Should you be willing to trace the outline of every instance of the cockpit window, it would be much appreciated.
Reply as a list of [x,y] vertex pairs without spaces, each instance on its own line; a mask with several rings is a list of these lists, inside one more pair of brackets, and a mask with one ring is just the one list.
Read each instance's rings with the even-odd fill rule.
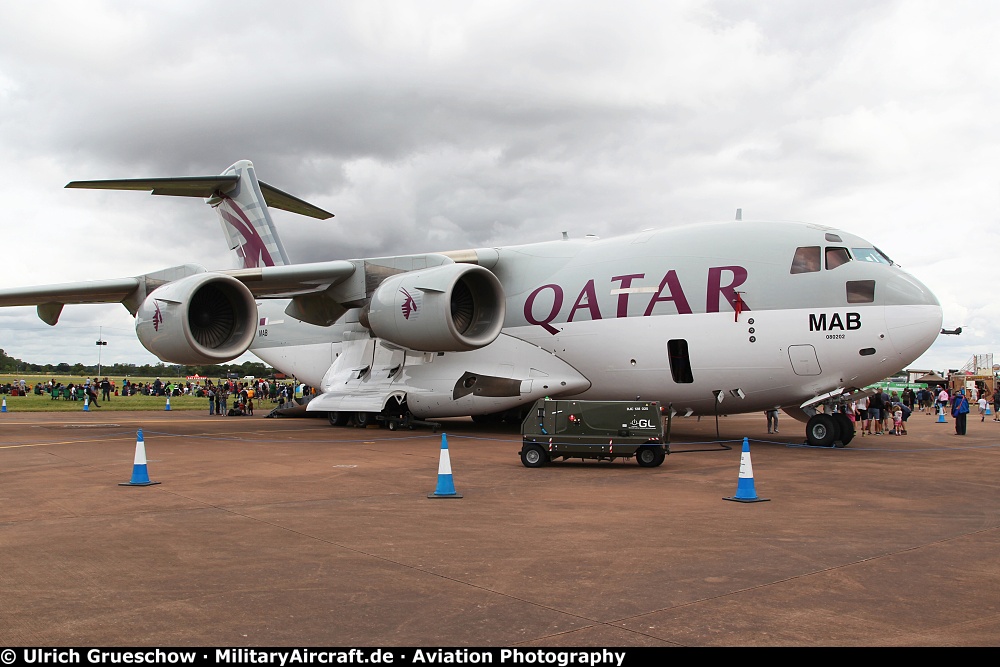
[[873,248],[852,248],[852,252],[856,260],[891,265],[894,263],[883,253],[876,248],[872,247]]
[[883,251],[876,247],[873,248],[879,253],[883,259],[891,265],[895,264],[893,260],[886,255]]
[[826,269],[833,269],[852,260],[846,248],[840,247],[827,247],[825,253]]
[[821,267],[821,255],[819,246],[797,247],[790,270],[791,274],[815,272],[819,271]]

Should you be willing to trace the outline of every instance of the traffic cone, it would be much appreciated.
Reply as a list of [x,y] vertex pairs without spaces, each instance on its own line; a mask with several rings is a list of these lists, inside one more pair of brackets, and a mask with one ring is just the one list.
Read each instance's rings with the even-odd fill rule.
[[943,408],[939,407],[938,412],[936,423],[946,423],[946,421]]
[[437,488],[433,494],[428,494],[427,498],[462,498],[462,495],[457,493],[454,485],[449,453],[446,434],[443,433],[439,464]]
[[990,405],[988,402],[985,409],[985,415],[989,416],[992,414],[991,410]]
[[141,429],[137,431],[137,439],[132,477],[129,483],[118,483],[122,486],[147,486],[161,483],[150,481],[147,468],[147,464],[143,436]]
[[83,411],[89,411],[89,396],[85,396],[83,408]]
[[171,410],[170,401],[170,397],[168,396],[166,401],[165,410],[165,411],[169,411]]
[[744,437],[740,464],[738,486],[735,496],[723,498],[727,500],[747,503],[752,502],[757,502],[768,501],[769,499],[760,498],[756,495],[748,438]]
[[7,407],[5,395],[2,400],[2,406],[0,406],[0,412],[7,412]]

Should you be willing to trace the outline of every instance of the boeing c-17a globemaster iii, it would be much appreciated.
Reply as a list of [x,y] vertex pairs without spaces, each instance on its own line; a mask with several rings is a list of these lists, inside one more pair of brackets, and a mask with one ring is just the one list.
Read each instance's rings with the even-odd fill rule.
[[586,400],[656,400],[681,415],[732,414],[778,408],[806,423],[807,440],[814,445],[846,444],[854,432],[845,416],[830,409],[846,394],[900,371],[923,353],[941,332],[942,308],[930,290],[866,240],[844,230],[810,224],[738,221],[643,231],[613,238],[567,238],[530,244],[291,265],[268,213],[269,206],[323,219],[331,214],[257,180],[252,163],[240,160],[219,176],[71,182],[67,187],[144,190],[157,194],[202,197],[217,213],[240,268],[212,271],[186,264],[137,277],[0,290],[0,306],[36,305],[41,319],[54,326],[65,304],[121,302],[134,316],[137,335],[147,349],[165,362],[193,365],[223,363],[249,351],[276,368],[322,390],[306,408],[327,413],[332,424],[367,424],[378,417],[423,419],[470,415],[477,421],[520,417],[538,397],[573,397]]

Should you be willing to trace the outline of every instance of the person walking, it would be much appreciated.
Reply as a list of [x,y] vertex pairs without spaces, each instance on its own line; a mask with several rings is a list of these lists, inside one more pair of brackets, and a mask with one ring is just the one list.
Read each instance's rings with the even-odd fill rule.
[[216,394],[213,386],[209,383],[207,387],[207,394],[209,405],[209,415],[214,416],[215,412]]
[[951,406],[951,413],[955,421],[956,435],[966,435],[967,420],[967,416],[969,412],[969,403],[965,396],[964,389],[959,389],[956,395],[952,397]]
[[96,383],[95,385],[87,384],[85,388],[85,392],[89,399],[90,404],[98,408],[102,406],[97,402],[98,396]]
[[977,402],[978,404],[978,413],[981,418],[981,422],[985,422],[985,416],[988,405],[988,401],[984,395],[980,394]]

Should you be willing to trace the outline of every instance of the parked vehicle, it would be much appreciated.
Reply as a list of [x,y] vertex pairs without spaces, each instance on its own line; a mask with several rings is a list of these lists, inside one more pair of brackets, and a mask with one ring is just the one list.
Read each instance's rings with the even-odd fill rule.
[[539,467],[554,460],[575,458],[613,461],[618,458],[635,458],[641,467],[661,466],[670,448],[664,441],[663,421],[659,403],[654,401],[594,401],[538,399],[522,424],[521,462],[527,467]]

